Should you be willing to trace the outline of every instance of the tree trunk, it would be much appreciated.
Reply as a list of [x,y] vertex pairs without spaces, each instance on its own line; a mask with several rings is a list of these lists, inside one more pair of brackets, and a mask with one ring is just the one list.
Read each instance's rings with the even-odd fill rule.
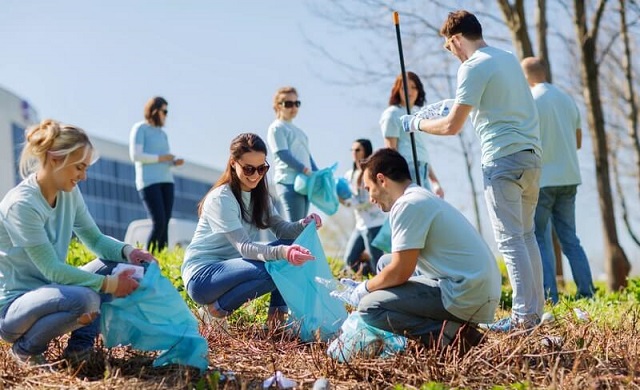
[[537,56],[543,60],[546,68],[548,82],[552,84],[552,76],[550,60],[548,51],[547,32],[546,4],[546,0],[538,0],[538,6],[536,9],[536,13],[535,17],[536,21],[536,30],[537,40],[539,48]]
[[580,66],[580,74],[583,87],[584,100],[587,107],[587,120],[593,144],[593,148],[596,170],[596,176],[601,216],[603,223],[603,230],[605,249],[605,264],[607,271],[609,289],[618,290],[626,286],[626,279],[630,270],[630,264],[618,240],[611,190],[608,160],[608,149],[601,101],[599,91],[599,71],[596,59],[596,42],[601,18],[607,0],[600,0],[597,9],[590,32],[587,24],[584,0],[574,0],[576,34],[581,53]]
[[512,35],[512,41],[516,49],[518,57],[521,59],[528,57],[533,56],[533,48],[528,33],[525,13],[524,9],[523,0],[516,0],[514,5],[511,5],[508,0],[497,0],[499,6],[502,11],[503,15]]

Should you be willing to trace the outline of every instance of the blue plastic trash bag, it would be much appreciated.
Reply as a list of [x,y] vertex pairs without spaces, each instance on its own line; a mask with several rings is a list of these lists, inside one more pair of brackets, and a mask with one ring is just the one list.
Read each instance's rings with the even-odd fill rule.
[[345,178],[340,178],[336,179],[336,191],[338,198],[342,199],[343,200],[349,199],[352,197],[352,193],[350,187],[349,181]]
[[292,322],[299,328],[299,336],[301,340],[307,342],[316,340],[317,331],[321,340],[327,340],[333,337],[347,317],[347,313],[342,303],[329,295],[329,291],[315,281],[316,276],[326,279],[333,279],[321,243],[317,234],[315,222],[311,222],[294,242],[310,250],[316,260],[310,260],[300,266],[291,265],[285,260],[270,261],[265,264],[266,268],[284,299],[290,309]]
[[133,293],[126,297],[114,299],[101,305],[101,329],[105,345],[111,347],[122,345],[130,345],[134,348],[146,351],[163,351],[154,361],[153,366],[157,367],[169,364],[175,364],[192,366],[204,371],[208,365],[208,343],[199,333],[197,320],[183,299],[170,281],[161,275],[158,265],[152,262],[148,268],[139,286]]
[[357,356],[366,357],[370,358],[379,356],[383,358],[389,357],[396,353],[401,352],[406,348],[407,342],[407,338],[372,326],[365,323],[359,312],[355,311],[350,314],[341,327],[342,332],[339,337],[333,340],[330,344],[327,350],[328,356],[340,362],[348,362],[353,358]]
[[391,231],[389,219],[387,218],[381,227],[379,231],[372,241],[371,245],[377,248],[386,253],[391,253]]
[[332,215],[336,213],[339,207],[339,202],[336,190],[336,183],[334,177],[334,172],[338,164],[334,164],[333,166],[316,171],[315,171],[307,178],[307,196],[311,204],[315,206],[321,211],[328,215]]

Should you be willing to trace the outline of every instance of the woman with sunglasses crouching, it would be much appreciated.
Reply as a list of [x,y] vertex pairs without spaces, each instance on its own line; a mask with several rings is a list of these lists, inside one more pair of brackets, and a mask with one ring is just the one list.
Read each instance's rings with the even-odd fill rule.
[[291,122],[297,115],[301,104],[296,89],[292,87],[281,87],[274,96],[273,107],[277,118],[268,128],[267,142],[270,150],[274,157],[274,161],[276,189],[282,203],[285,218],[291,221],[296,221],[306,216],[309,210],[309,201],[307,196],[297,193],[294,189],[294,181],[298,174],[310,175],[317,167],[311,155],[307,134]]
[[[87,169],[95,160],[94,148],[84,130],[48,119],[27,130],[25,143],[20,160],[20,169],[24,180],[6,194],[0,204],[0,337],[13,345],[9,353],[18,364],[46,364],[44,354],[50,341],[57,337],[72,332],[62,357],[76,363],[91,357],[99,328],[98,317],[102,298],[109,298],[101,293],[117,297],[127,296],[138,288],[138,282],[132,278],[132,270],[106,276],[121,261],[140,265],[144,262],[155,262],[154,258],[148,253],[125,244],[101,233],[90,214],[77,185],[87,178]],[[74,234],[94,253],[104,260],[97,259],[79,268],[66,263],[69,245]]]
[[[207,313],[214,318],[223,319],[246,302],[270,292],[271,296],[267,323],[274,326],[283,321],[288,310],[287,306],[265,267],[265,262],[284,258],[295,266],[315,258],[307,249],[297,245],[289,245],[312,220],[320,227],[322,222],[317,213],[295,222],[287,222],[279,216],[271,200],[265,175],[270,167],[266,160],[267,147],[260,137],[250,132],[239,135],[232,140],[229,159],[224,173],[199,204],[199,220],[194,237],[187,249],[182,267],[182,276],[188,295],[197,303],[205,306],[205,318]],[[267,245],[257,242],[260,229],[270,229],[279,240]]]

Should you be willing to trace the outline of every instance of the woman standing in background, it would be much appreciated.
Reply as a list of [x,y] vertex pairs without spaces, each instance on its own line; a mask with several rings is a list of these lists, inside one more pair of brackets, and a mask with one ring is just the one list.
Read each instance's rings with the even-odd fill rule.
[[149,251],[161,251],[168,245],[168,225],[171,217],[174,198],[174,180],[170,167],[183,165],[185,160],[176,158],[170,151],[167,135],[163,129],[168,112],[168,103],[163,97],[153,97],[145,104],[144,113],[145,120],[134,125],[131,131],[129,148],[130,158],[135,163],[136,181],[136,187],[148,213],[153,223],[153,227],[146,246]]
[[311,155],[307,135],[299,128],[292,123],[293,119],[297,116],[299,108],[301,104],[296,89],[292,87],[283,87],[278,89],[274,97],[273,106],[276,115],[276,119],[268,128],[267,140],[270,151],[274,156],[274,161],[276,189],[282,203],[285,218],[290,221],[297,221],[307,216],[309,209],[309,201],[306,195],[301,195],[294,190],[294,181],[298,174],[310,175],[317,167]]
[[378,206],[371,203],[369,199],[369,193],[364,187],[361,176],[360,162],[367,158],[373,153],[372,145],[369,139],[357,139],[353,144],[351,149],[353,161],[353,165],[352,169],[346,172],[344,177],[349,181],[352,195],[351,201],[345,201],[344,204],[353,208],[356,224],[347,245],[344,260],[354,273],[359,271],[359,262],[361,254],[365,250],[370,254],[370,262],[368,270],[366,266],[362,272],[375,274],[378,259],[382,256],[383,252],[379,249],[371,245],[371,243],[378,233],[386,219],[386,214],[380,210]]
[[[389,106],[383,113],[380,119],[380,124],[385,146],[398,151],[405,159],[409,166],[413,181],[416,181],[410,134],[403,131],[400,117],[406,113],[406,105],[404,97],[403,79],[401,74],[396,77],[388,102]],[[421,181],[421,185],[443,199],[444,193],[429,161],[429,157],[424,136],[420,133],[415,133],[415,144]],[[412,113],[421,108],[425,103],[426,96],[423,85],[418,76],[412,72],[407,72],[409,103],[409,107]]]

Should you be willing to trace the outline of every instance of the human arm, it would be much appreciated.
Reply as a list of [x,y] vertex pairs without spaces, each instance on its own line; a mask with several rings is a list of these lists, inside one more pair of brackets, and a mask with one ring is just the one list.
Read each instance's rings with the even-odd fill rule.
[[385,137],[384,140],[384,145],[386,148],[390,148],[394,150],[397,150],[398,137]]
[[420,249],[409,249],[407,250],[393,252],[391,262],[384,268],[378,274],[368,281],[367,286],[367,290],[370,292],[381,289],[384,289],[400,285],[408,281],[411,276],[415,271],[416,266]]
[[307,249],[298,245],[280,245],[272,246],[253,242],[244,229],[239,229],[231,232],[225,233],[225,236],[234,247],[236,248],[243,258],[264,261],[270,261],[274,260],[285,259],[294,265],[301,265],[305,262],[316,258]]
[[301,162],[294,157],[289,150],[283,150],[276,152],[276,155],[290,167],[295,170],[307,174],[311,171],[311,168],[307,167]]
[[428,166],[428,176],[431,182],[432,186],[433,193],[437,195],[438,197],[443,198],[444,198],[444,192],[436,175],[435,172],[432,167],[430,163]]
[[130,136],[129,149],[129,153],[131,161],[136,162],[140,162],[144,164],[163,162],[173,162],[176,157],[172,154],[152,154],[144,152],[144,132],[141,122],[132,128]]
[[576,141],[577,149],[581,149],[582,143],[582,130],[581,128],[577,128],[576,131]]
[[410,115],[402,115],[402,124],[405,132],[412,132],[418,130],[431,134],[438,135],[457,135],[463,128],[464,124],[468,117],[473,107],[469,105],[454,103],[448,115],[444,117],[429,119],[423,119]]

